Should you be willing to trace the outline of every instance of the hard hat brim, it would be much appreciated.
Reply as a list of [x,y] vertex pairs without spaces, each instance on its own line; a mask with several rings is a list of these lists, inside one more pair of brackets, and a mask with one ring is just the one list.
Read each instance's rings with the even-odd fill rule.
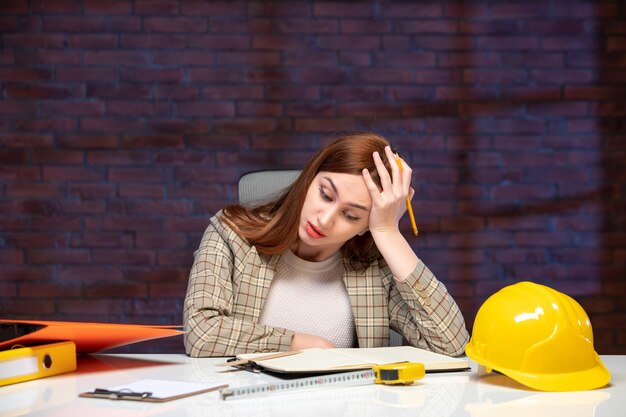
[[568,373],[546,374],[541,374],[521,372],[516,370],[499,368],[492,368],[503,374],[504,374],[522,384],[531,388],[542,391],[575,391],[590,390],[600,388],[608,384],[611,378],[610,373],[604,365],[597,353],[595,353],[596,365],[589,369]]

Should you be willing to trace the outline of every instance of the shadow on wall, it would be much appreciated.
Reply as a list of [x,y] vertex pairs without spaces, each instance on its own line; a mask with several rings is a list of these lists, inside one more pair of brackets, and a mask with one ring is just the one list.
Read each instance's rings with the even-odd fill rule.
[[[468,221],[467,231],[454,235],[454,246],[461,250],[455,262],[460,268],[449,271],[447,277],[463,311],[470,330],[478,308],[489,295],[506,285],[524,280],[542,283],[571,295],[581,303],[590,317],[594,330],[596,350],[601,354],[624,353],[626,310],[619,304],[625,294],[626,258],[623,248],[626,239],[625,142],[626,120],[623,115],[626,102],[623,71],[614,70],[613,63],[623,59],[623,39],[618,36],[620,22],[599,5],[596,10],[595,42],[589,42],[591,35],[579,37],[551,36],[551,30],[558,31],[558,22],[544,26],[544,45],[552,43],[554,50],[566,50],[561,56],[565,68],[543,68],[541,62],[520,75],[527,84],[511,88],[496,78],[508,76],[494,71],[491,81],[482,80],[460,89],[454,99],[460,101],[462,110],[454,134],[448,136],[448,148],[452,153],[458,180],[454,194],[458,197],[475,194],[477,198],[463,204],[453,218],[438,218],[437,223]],[[465,68],[468,73],[480,78],[480,67],[494,57],[482,50],[474,49],[467,53],[459,54],[453,68]],[[499,35],[519,35],[529,28],[513,25],[507,28],[486,22],[485,26]],[[491,268],[476,267],[475,253],[481,250],[493,264]],[[459,14],[471,16],[470,1],[460,6]],[[527,52],[526,59],[543,59],[542,53]],[[583,46],[570,47],[573,40],[580,41]],[[476,191],[476,187],[486,184],[486,190]],[[480,192],[487,192],[487,198],[481,200]],[[580,25],[580,21],[573,19],[569,24]]]

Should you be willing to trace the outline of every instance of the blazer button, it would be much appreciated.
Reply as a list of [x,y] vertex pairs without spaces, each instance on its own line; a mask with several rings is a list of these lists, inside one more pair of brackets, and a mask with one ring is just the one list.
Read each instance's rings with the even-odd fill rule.
[[428,306],[431,305],[432,302],[430,298],[427,297],[422,300],[422,305]]

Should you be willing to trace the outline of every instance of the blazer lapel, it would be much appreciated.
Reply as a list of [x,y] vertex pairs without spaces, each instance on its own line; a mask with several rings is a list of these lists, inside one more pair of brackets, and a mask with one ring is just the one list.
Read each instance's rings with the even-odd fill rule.
[[344,259],[344,274],[343,279],[351,302],[358,342],[359,347],[366,348],[388,346],[389,342],[389,324],[387,292],[383,283],[377,262],[364,270],[358,270],[348,261]]
[[245,318],[256,322],[260,316],[267,297],[280,255],[271,256],[259,254],[253,248],[247,255],[239,265],[245,265],[245,269],[241,275],[242,279],[239,283],[239,290],[235,292],[238,299],[235,303],[241,306],[240,312]]

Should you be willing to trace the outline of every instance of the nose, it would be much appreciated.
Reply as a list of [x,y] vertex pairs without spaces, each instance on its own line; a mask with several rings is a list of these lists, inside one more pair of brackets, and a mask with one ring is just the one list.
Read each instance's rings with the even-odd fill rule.
[[331,227],[335,213],[333,208],[326,208],[319,211],[318,216],[318,221],[320,225],[321,226],[325,228]]

